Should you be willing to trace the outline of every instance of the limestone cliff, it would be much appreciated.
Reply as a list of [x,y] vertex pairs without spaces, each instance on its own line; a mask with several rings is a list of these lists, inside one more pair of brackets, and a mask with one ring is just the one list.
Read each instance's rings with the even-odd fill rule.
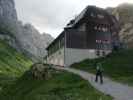
[[124,3],[126,4],[122,4],[115,8],[107,8],[107,11],[113,14],[114,16],[115,14],[115,16],[118,20],[120,24],[121,28],[120,33],[119,31],[120,40],[124,43],[130,48],[133,48],[133,4],[128,4]]
[[54,39],[48,34],[45,34],[45,32],[42,36],[31,24],[27,24],[23,25],[21,21],[18,20],[17,16],[17,12],[16,12],[14,0],[0,0],[0,39],[6,40],[8,43],[19,51],[25,54],[35,61],[38,60],[42,59],[46,54],[46,49],[45,51],[46,46]]

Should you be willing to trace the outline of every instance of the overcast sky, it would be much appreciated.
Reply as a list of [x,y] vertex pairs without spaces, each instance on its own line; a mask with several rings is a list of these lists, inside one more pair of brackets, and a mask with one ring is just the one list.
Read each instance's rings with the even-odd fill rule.
[[15,0],[16,6],[17,11],[19,20],[21,20],[25,23],[30,23],[36,27],[42,34],[43,32],[51,34],[53,37],[57,37],[63,29],[68,22],[77,15],[88,5],[95,5],[99,7],[105,8],[106,7],[114,7],[122,3],[128,2],[129,3],[133,3],[133,0]]

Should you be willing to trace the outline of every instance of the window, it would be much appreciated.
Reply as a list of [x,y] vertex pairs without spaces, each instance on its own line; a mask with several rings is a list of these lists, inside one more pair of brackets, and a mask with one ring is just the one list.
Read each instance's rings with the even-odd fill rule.
[[107,33],[108,29],[106,26],[106,31]]
[[63,54],[61,53],[63,52],[59,51],[59,55]]
[[101,40],[96,40],[96,43],[101,43],[103,41]]
[[113,36],[117,35],[117,33],[115,32],[113,32],[112,35]]
[[96,52],[97,57],[98,56],[100,56],[100,51],[98,49]]
[[100,14],[99,14],[96,16],[100,19],[103,19],[104,17],[104,15]]
[[65,41],[64,36],[60,41],[60,48],[64,46],[65,45]]
[[104,50],[103,52],[102,50],[102,55],[105,56],[106,55]]
[[94,30],[97,30],[98,29],[96,25],[94,28]]
[[93,13],[91,13],[90,16],[94,18],[97,16]]
[[2,17],[3,14],[3,10],[1,6],[0,8],[0,14]]
[[99,32],[101,29],[100,25],[98,28]]
[[106,28],[103,27],[102,30],[104,32],[106,32]]
[[92,13],[89,15],[92,17],[94,17],[94,14]]

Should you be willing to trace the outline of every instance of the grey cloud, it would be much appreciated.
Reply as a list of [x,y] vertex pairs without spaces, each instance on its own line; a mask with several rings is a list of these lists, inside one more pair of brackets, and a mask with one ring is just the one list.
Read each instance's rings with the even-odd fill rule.
[[74,4],[74,3],[71,2],[71,3],[65,0],[16,0],[16,6],[18,13],[18,17],[24,21],[25,22],[37,23],[44,26],[45,27],[49,27],[55,29],[61,27],[59,28],[63,28],[66,24],[75,14],[76,9],[77,9]]

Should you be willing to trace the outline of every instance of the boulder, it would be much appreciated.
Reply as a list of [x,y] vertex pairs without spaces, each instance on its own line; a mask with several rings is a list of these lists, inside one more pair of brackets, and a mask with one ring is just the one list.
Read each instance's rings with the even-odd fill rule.
[[40,63],[37,63],[33,65],[32,64],[31,71],[33,78],[41,80],[46,80],[52,77],[52,70],[50,66],[51,65],[48,65]]

